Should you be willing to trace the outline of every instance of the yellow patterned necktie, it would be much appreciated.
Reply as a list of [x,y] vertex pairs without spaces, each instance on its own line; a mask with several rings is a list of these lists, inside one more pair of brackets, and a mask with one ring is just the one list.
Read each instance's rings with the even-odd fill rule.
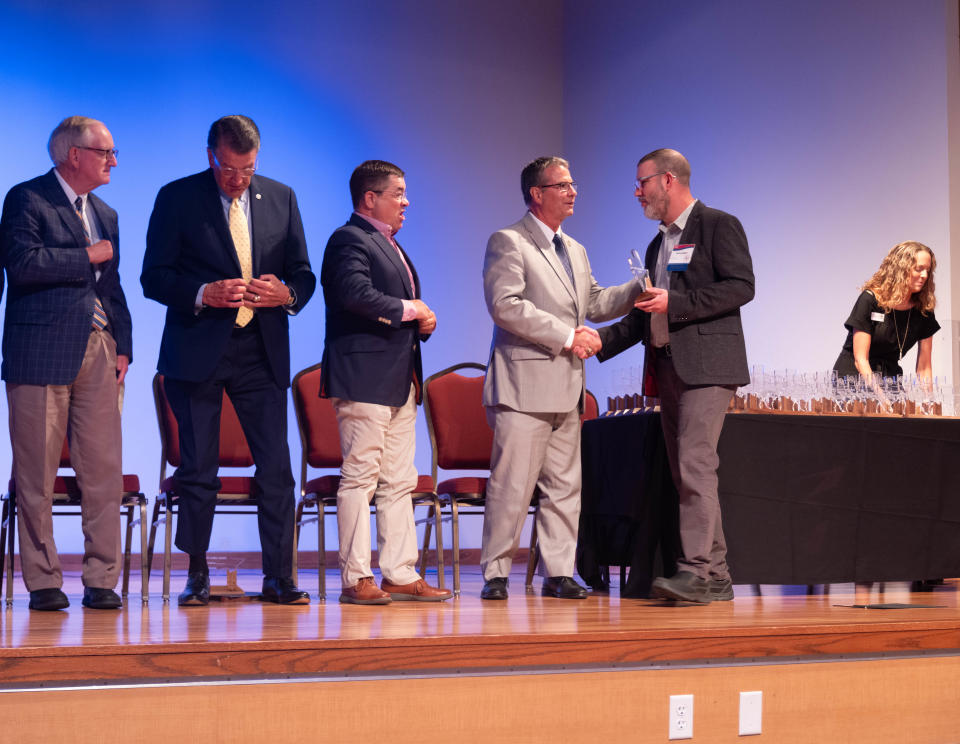
[[[229,227],[241,269],[242,277],[247,283],[252,279],[252,257],[248,224],[244,210],[239,199],[233,199],[229,211]],[[238,309],[235,325],[241,327],[246,326],[253,317],[253,309],[242,307]]]

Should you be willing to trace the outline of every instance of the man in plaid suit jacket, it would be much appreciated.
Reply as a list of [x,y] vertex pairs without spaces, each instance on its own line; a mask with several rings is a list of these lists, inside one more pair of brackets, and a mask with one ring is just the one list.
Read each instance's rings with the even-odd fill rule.
[[62,574],[53,537],[51,510],[52,491],[63,443],[69,427],[71,461],[83,490],[82,525],[85,540],[82,573],[85,606],[100,609],[119,609],[121,601],[114,591],[120,570],[121,436],[119,394],[132,354],[131,319],[120,283],[117,213],[90,192],[110,181],[111,168],[117,164],[113,138],[102,122],[74,115],[59,123],[47,145],[55,167],[44,175],[13,187],[6,196],[0,221],[0,251],[9,286],[2,343],[2,377],[7,387],[23,578],[30,593],[31,610],[59,610],[70,604],[61,590]]

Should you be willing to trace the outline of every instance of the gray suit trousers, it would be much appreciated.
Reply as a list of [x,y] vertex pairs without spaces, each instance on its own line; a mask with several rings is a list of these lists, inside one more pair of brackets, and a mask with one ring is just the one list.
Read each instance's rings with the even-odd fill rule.
[[673,479],[679,495],[679,520],[681,544],[684,554],[678,561],[678,569],[691,572],[704,579],[726,579],[730,577],[726,561],[726,547],[719,504],[717,471],[719,463],[717,447],[725,415],[735,388],[726,386],[688,386],[677,376],[671,358],[654,352],[654,370],[661,403],[661,417],[667,452]]
[[575,409],[565,413],[525,413],[500,405],[487,407],[487,419],[494,431],[490,476],[487,487],[480,563],[485,580],[508,576],[535,488],[540,490],[540,505],[536,522],[541,556],[540,573],[545,576],[573,576],[580,510],[581,476],[579,412]]

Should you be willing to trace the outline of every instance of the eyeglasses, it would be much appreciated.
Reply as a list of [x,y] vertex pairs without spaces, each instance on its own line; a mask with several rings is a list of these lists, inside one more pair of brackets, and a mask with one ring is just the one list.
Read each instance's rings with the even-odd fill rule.
[[381,194],[385,194],[400,201],[409,200],[409,191],[405,190],[393,191],[392,192],[385,190],[370,190],[374,193]]
[[98,153],[105,159],[109,159],[111,156],[117,160],[119,152],[117,148],[106,149],[102,148],[97,148],[85,146],[76,146],[77,148]]
[[578,192],[578,187],[576,181],[571,181],[567,182],[561,182],[550,184],[544,184],[537,187],[543,189],[550,188],[556,188],[560,194],[566,194],[570,191]]
[[244,178],[251,178],[257,170],[257,166],[250,168],[245,168],[239,169],[222,165],[215,154],[213,156],[214,161],[223,175],[229,179],[238,175]]
[[658,176],[668,174],[668,171],[663,171],[635,180],[634,182],[635,188],[642,191],[644,188],[646,182]]

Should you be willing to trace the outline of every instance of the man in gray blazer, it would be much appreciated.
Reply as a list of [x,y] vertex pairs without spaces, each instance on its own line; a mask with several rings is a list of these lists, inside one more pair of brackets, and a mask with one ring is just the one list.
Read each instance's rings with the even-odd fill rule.
[[539,488],[540,504],[537,519],[544,596],[584,599],[587,591],[572,579],[580,508],[580,419],[585,391],[583,358],[598,346],[596,332],[582,325],[585,319],[603,322],[630,310],[637,285],[632,281],[610,288],[601,288],[593,277],[584,247],[561,231],[561,223],[572,214],[577,191],[566,160],[546,156],[527,165],[521,173],[521,190],[529,211],[520,221],[493,234],[487,244],[483,274],[485,300],[495,324],[483,398],[494,435],[483,531],[481,561],[485,584],[480,597],[490,600],[506,600],[509,572],[534,489]]
[[659,149],[646,155],[638,162],[635,194],[648,218],[660,221],[659,231],[646,250],[646,265],[655,282],[649,299],[638,301],[634,310],[621,321],[598,331],[603,345],[598,357],[602,362],[641,340],[646,346],[646,371],[655,383],[661,402],[661,418],[669,462],[679,497],[680,538],[683,553],[675,576],[655,579],[651,593],[669,599],[700,603],[734,599],[718,499],[717,446],[726,410],[737,386],[750,382],[739,308],[754,297],[754,276],[746,236],[736,217],[708,207],[693,197],[690,190],[690,165],[684,156],[675,150]]

